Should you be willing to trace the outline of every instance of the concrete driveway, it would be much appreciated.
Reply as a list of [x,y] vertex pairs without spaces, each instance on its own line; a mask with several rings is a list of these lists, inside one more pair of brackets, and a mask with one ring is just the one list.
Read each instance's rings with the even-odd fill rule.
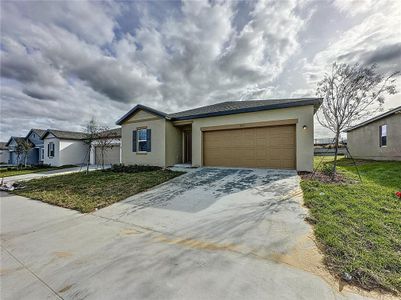
[[84,215],[77,212],[3,193],[1,201],[1,299],[309,299],[365,299],[360,295],[354,294],[345,289],[341,292],[321,265],[321,258],[311,237],[311,228],[304,222],[305,212],[301,205],[302,198],[298,176],[292,171],[202,168],[174,179],[156,188],[91,214]]

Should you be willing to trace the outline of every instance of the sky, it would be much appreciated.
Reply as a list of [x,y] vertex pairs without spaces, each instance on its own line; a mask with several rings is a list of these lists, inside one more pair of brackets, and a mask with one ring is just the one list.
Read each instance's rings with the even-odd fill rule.
[[[1,1],[0,84],[1,107],[0,116],[0,140],[7,141],[10,136],[25,136],[30,128],[55,129],[78,131],[93,117],[100,124],[115,128],[115,121],[138,103],[169,113],[224,101],[306,97],[314,97],[317,83],[334,62],[369,64],[376,63],[380,71],[388,73],[401,70],[401,0],[330,0],[310,1],[305,0],[217,1],[137,1],[133,2],[81,1]],[[401,93],[386,97],[385,110],[401,105]],[[331,136],[329,131],[316,124],[315,137]],[[401,83],[399,78],[396,84],[401,91]]]

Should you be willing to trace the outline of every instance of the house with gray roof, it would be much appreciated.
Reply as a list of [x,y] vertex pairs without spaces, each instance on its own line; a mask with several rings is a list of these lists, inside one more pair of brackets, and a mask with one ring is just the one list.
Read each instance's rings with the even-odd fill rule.
[[9,157],[8,164],[15,165],[22,163],[22,156],[20,152],[19,150],[18,152],[18,146],[21,142],[25,140],[25,137],[21,137],[11,136],[7,143],[5,145],[8,149],[9,153]]
[[347,133],[347,142],[349,151],[354,158],[378,160],[401,160],[401,105],[382,114],[376,116],[352,127],[348,128]]
[[89,147],[87,140],[88,134],[83,132],[69,131],[52,129],[48,129],[43,135],[44,147],[44,163],[52,166],[73,165],[80,165],[84,164],[89,160],[91,164],[100,164],[99,143],[97,140],[105,137],[112,139],[111,145],[107,148],[102,157],[106,164],[120,163],[120,146],[121,128],[116,128],[108,131],[103,134],[99,134],[99,138],[92,142],[92,147]]
[[224,102],[174,113],[167,113],[139,104],[134,107],[117,121],[116,125],[121,125],[121,161],[125,164],[137,164],[156,165],[164,167],[182,163],[194,166],[208,166],[264,168],[294,169],[300,171],[313,171],[313,165],[314,128],[313,117],[322,102],[322,98],[301,98],[297,99],[284,99],[233,101]]

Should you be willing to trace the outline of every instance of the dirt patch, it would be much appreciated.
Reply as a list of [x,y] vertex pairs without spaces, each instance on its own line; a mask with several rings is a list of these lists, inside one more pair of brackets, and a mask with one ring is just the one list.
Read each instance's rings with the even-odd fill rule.
[[59,258],[63,258],[70,257],[73,255],[72,253],[63,251],[57,251],[59,252],[54,252],[54,255]]
[[298,175],[304,180],[316,180],[325,183],[344,184],[355,183],[355,182],[348,179],[344,176],[342,174],[338,173],[333,177],[325,174],[323,172],[317,171],[312,173],[308,172],[298,172]]
[[215,251],[218,250],[222,250],[235,251],[236,249],[236,245],[232,244],[221,244],[210,242],[194,239],[188,238],[184,239],[178,238],[170,238],[166,236],[159,236],[155,237],[156,241],[170,244],[174,244],[184,246],[189,248],[207,250]]
[[68,285],[58,291],[58,293],[62,293],[68,290],[72,287],[72,285]]

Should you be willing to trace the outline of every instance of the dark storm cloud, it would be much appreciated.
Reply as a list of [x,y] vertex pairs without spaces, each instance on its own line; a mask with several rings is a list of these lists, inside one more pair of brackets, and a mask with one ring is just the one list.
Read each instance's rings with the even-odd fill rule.
[[396,63],[400,64],[401,58],[401,43],[395,43],[397,44],[388,45],[379,48],[369,55],[369,57],[366,61],[367,64]]

